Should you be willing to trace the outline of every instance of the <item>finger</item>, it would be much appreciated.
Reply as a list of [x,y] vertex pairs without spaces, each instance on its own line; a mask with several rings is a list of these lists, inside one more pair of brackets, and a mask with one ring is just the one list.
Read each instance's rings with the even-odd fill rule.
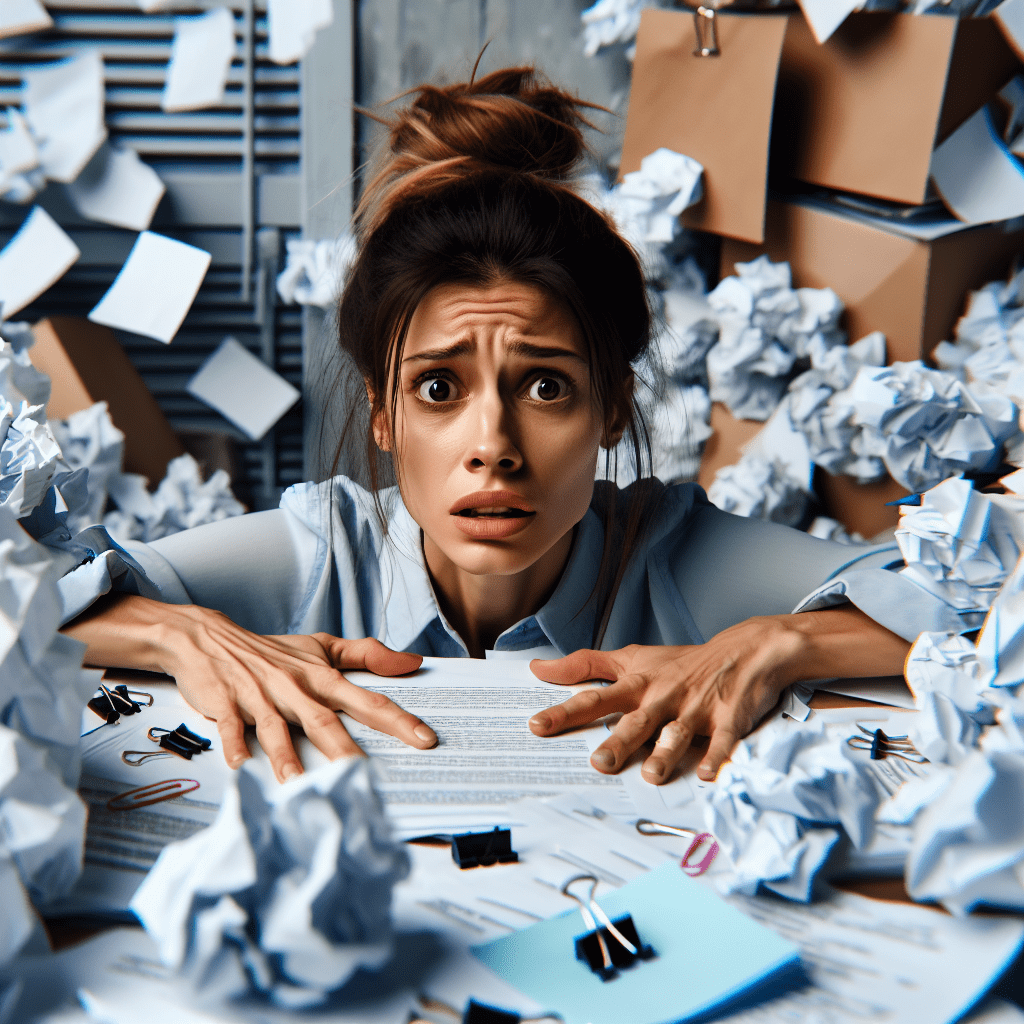
[[635,684],[621,680],[608,686],[587,689],[575,694],[563,703],[548,708],[535,714],[529,721],[529,728],[537,735],[548,735],[591,723],[609,714],[634,710],[637,701]]
[[653,784],[659,784],[666,781],[690,746],[693,736],[692,729],[680,721],[673,721],[666,724],[661,731],[652,753],[645,761],[642,767],[642,775],[645,780]]
[[343,757],[363,754],[362,750],[351,737],[338,717],[337,713],[315,701],[310,701],[309,705],[299,711],[299,723],[306,735],[316,748],[330,760],[335,760]]
[[714,728],[710,740],[708,750],[697,769],[698,776],[705,781],[713,781],[723,763],[730,759],[733,750],[739,738],[739,734],[731,724],[727,725],[723,724]]
[[251,755],[245,742],[244,733],[245,724],[241,716],[235,710],[215,718],[218,733],[221,739],[223,756],[230,768],[237,769],[245,760],[249,759]]
[[605,652],[581,649],[562,658],[549,660],[535,659],[530,662],[530,668],[534,675],[545,681],[562,685],[567,685],[592,680],[603,680],[614,681],[619,677],[620,668],[613,656],[614,652]]
[[593,767],[604,773],[611,773],[620,769],[634,752],[651,736],[659,723],[659,717],[655,717],[649,709],[641,708],[624,715],[616,725],[611,736],[594,751],[590,760]]
[[269,705],[256,717],[256,729],[257,737],[271,764],[279,783],[303,772],[303,768],[294,748],[286,721]]
[[406,711],[383,694],[356,686],[343,679],[344,688],[340,693],[341,709],[361,723],[373,729],[396,737],[408,745],[422,749],[429,749],[437,744],[438,738],[432,729],[419,718]]
[[394,651],[373,638],[354,640],[348,640],[323,634],[316,634],[316,638],[322,645],[336,668],[340,670],[363,670],[384,676],[396,676],[405,675],[418,670],[422,662],[422,656],[408,652]]

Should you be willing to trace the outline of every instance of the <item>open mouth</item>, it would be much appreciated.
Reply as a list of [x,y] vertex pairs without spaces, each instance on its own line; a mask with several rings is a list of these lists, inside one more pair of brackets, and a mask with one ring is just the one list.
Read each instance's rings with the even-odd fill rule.
[[536,514],[515,508],[500,506],[484,507],[463,509],[456,514],[465,518],[498,519],[524,518]]

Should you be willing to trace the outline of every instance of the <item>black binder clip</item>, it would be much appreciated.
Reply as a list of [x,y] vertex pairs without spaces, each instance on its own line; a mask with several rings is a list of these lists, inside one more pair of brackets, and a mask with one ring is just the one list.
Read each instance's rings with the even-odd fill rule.
[[511,829],[502,829],[496,826],[491,832],[479,833],[467,833],[452,836],[452,857],[462,870],[480,866],[490,866],[496,863],[511,863],[518,862],[518,853],[511,848]]
[[190,761],[193,756],[210,749],[212,744],[210,740],[193,732],[183,723],[172,731],[161,727],[151,727],[147,733],[148,738],[160,746],[161,751],[122,751],[122,761],[131,766],[138,766],[151,760],[173,754]]
[[[577,959],[584,961],[593,972],[606,982],[616,978],[621,969],[631,967],[639,960],[653,959],[657,955],[652,947],[641,942],[631,916],[627,914],[613,921],[604,912],[593,897],[599,879],[592,875],[578,875],[568,880],[562,887],[561,892],[579,903],[581,915],[589,931],[575,939],[575,951]],[[568,890],[570,886],[581,881],[591,882],[590,891],[585,901]]]
[[[129,690],[126,684],[118,684],[111,688],[100,682],[101,694],[95,696],[89,700],[87,706],[109,724],[116,724],[121,715],[132,715],[140,712],[143,706],[152,706],[154,697],[146,692]],[[145,705],[133,697],[148,698]]]
[[[478,1002],[470,997],[465,1013],[461,1013],[448,1004],[422,994],[417,998],[423,1012],[411,1014],[409,1024],[438,1024],[435,1014],[441,1014],[463,1024],[528,1024],[547,1020],[562,1021],[561,1015],[553,1012],[536,1017],[523,1017],[514,1012]],[[430,1017],[423,1016],[428,1012]]]

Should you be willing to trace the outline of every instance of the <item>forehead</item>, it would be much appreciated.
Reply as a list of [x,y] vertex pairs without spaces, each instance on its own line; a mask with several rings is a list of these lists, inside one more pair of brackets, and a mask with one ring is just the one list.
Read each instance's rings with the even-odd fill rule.
[[408,356],[421,349],[432,348],[440,341],[474,337],[478,334],[556,339],[583,355],[583,343],[574,316],[555,296],[539,286],[517,282],[503,282],[483,287],[451,282],[432,289],[415,310],[404,347]]

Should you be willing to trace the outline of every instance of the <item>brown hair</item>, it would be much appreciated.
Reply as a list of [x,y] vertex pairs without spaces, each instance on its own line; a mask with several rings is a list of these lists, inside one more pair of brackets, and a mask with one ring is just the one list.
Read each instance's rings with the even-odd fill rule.
[[[588,351],[592,387],[607,422],[624,422],[639,478],[650,477],[650,439],[633,395],[633,365],[647,352],[653,323],[639,259],[606,216],[576,193],[571,182],[586,153],[583,109],[592,106],[540,80],[532,68],[510,68],[467,83],[413,90],[414,100],[388,121],[387,145],[355,215],[359,248],[338,308],[339,340],[374,395],[371,417],[383,411],[389,395],[388,422],[395,423],[402,351],[413,312],[432,288],[455,281],[479,287],[507,279],[544,288],[574,313]],[[606,506],[604,551],[593,598],[604,601],[593,643],[599,645],[619,583],[641,535],[650,488],[634,487],[623,531],[615,530],[614,487]],[[372,430],[365,441],[373,491],[379,493],[378,463]],[[615,458],[610,450],[606,457],[606,471],[614,477]]]

